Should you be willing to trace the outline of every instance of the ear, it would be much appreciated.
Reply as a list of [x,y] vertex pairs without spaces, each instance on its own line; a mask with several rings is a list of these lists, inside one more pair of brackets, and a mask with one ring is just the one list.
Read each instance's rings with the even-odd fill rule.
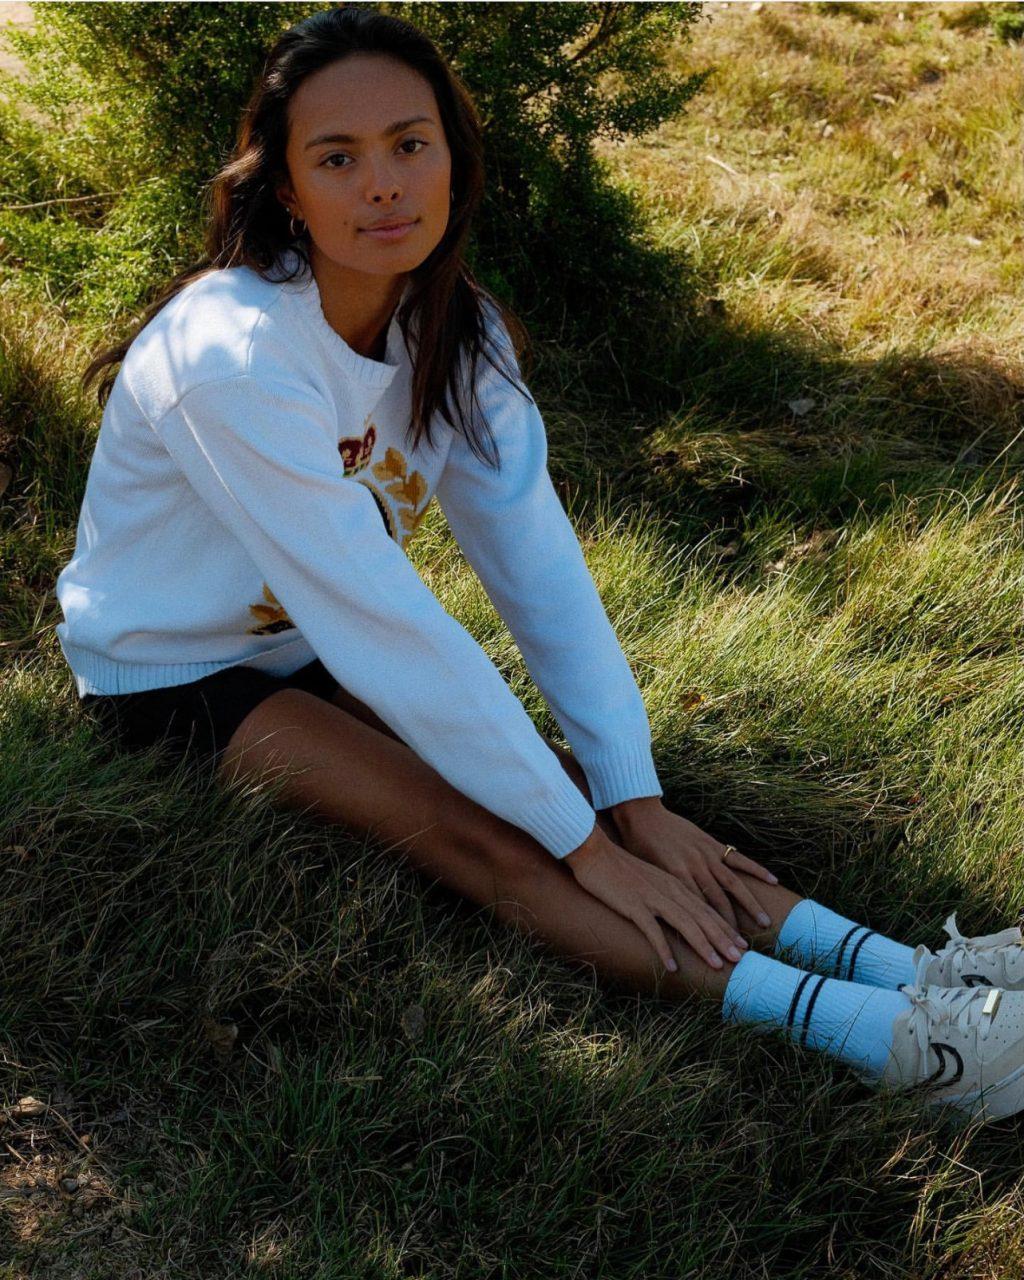
[[275,195],[278,200],[285,208],[286,212],[292,211],[295,207],[297,203],[290,182],[286,181],[279,184],[275,187]]

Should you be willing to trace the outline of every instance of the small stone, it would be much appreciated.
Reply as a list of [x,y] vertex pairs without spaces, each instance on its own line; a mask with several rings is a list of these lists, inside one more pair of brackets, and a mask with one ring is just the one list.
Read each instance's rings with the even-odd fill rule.
[[64,1191],[70,1194],[76,1192],[79,1187],[79,1180],[72,1177],[61,1179],[61,1186]]
[[812,398],[798,398],[798,399],[787,401],[787,405],[794,415],[799,417],[804,416],[815,407],[816,401]]
[[215,1058],[220,1065],[226,1065],[230,1059],[239,1033],[238,1024],[227,1022],[221,1023],[209,1015],[204,1015],[202,1019],[202,1028],[213,1049]]
[[23,1118],[43,1114],[46,1109],[46,1104],[31,1096],[25,1096],[20,1099],[12,1109],[11,1114],[19,1118]]
[[403,1030],[410,1039],[417,1039],[422,1033],[426,1025],[425,1011],[419,1004],[408,1007],[404,1012],[401,1019]]

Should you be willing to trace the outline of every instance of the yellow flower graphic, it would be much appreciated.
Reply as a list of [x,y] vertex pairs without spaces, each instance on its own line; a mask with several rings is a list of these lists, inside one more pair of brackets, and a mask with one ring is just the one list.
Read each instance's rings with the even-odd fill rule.
[[[405,550],[430,505],[429,501],[420,506],[426,496],[428,486],[424,476],[417,470],[409,471],[407,460],[400,450],[392,446],[386,448],[384,459],[370,466],[370,461],[377,436],[376,425],[368,419],[364,435],[339,439],[338,446],[345,475],[354,477],[370,491],[378,507],[388,535]],[[249,606],[249,611],[259,624],[248,629],[248,634],[269,635],[296,628],[294,623],[265,582],[263,588],[263,601]],[[392,504],[384,495],[388,495],[397,505],[397,526]],[[382,483],[380,488],[369,480],[369,473]]]

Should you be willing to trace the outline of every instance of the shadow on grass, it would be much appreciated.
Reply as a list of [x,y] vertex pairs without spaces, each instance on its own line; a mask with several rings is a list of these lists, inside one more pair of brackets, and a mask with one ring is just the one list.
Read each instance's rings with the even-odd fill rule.
[[[567,387],[555,396],[570,421],[551,430],[554,459],[585,504],[604,483],[616,508],[627,509],[643,497],[684,542],[712,529],[741,535],[752,514],[769,506],[788,513],[796,531],[841,524],[856,512],[883,512],[899,497],[964,486],[996,487],[1018,471],[1024,458],[1024,369],[988,341],[932,353],[894,351],[881,360],[855,360],[792,334],[760,333],[737,327],[711,309],[708,315],[683,314],[675,323],[622,342],[614,335],[577,362],[569,357],[541,364],[545,379]],[[575,423],[587,422],[585,447]]]

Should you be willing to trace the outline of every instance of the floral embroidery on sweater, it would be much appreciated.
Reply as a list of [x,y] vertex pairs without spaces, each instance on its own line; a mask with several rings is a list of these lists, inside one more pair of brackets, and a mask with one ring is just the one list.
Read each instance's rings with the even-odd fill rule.
[[[384,459],[369,466],[377,436],[376,425],[370,420],[363,436],[346,437],[338,441],[338,450],[342,460],[344,475],[354,477],[370,491],[381,515],[387,534],[405,550],[429,507],[429,502],[420,507],[428,487],[424,476],[417,470],[410,471],[405,456],[394,446],[387,446]],[[265,582],[263,588],[264,602],[248,606],[259,625],[249,628],[248,634],[266,635],[294,629],[295,625]],[[362,473],[368,470],[380,482],[383,492],[395,500],[398,506],[397,522],[390,503],[382,496],[381,490]]]
[[295,625],[289,617],[266,583],[263,583],[263,595],[266,602],[249,606],[250,612],[260,621],[260,625],[248,629],[248,634],[263,635],[275,634],[290,629],[294,629]]

